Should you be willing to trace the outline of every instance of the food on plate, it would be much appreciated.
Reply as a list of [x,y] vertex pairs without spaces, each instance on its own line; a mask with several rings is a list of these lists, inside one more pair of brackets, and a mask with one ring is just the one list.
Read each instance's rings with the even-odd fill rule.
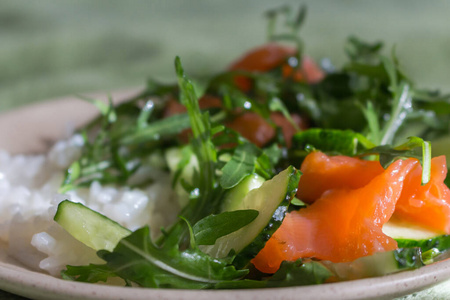
[[[85,99],[99,108],[100,116],[76,132],[71,138],[58,142],[47,154],[33,157],[0,153],[0,239],[7,245],[9,254],[28,266],[68,280],[109,283],[157,288],[215,289],[281,287],[328,283],[384,275],[417,268],[442,260],[450,246],[450,191],[448,187],[446,155],[432,157],[432,144],[449,136],[450,116],[440,112],[450,109],[449,98],[438,93],[418,89],[402,71],[394,53],[391,58],[381,54],[381,43],[368,43],[353,37],[347,41],[348,62],[341,68],[322,67],[304,52],[297,33],[303,21],[304,9],[287,24],[286,33],[269,28],[269,42],[250,51],[232,63],[228,69],[205,80],[189,79],[179,58],[175,58],[176,84],[162,84],[151,80],[140,94],[117,106],[94,99]],[[291,16],[285,8],[270,12],[270,18]]]

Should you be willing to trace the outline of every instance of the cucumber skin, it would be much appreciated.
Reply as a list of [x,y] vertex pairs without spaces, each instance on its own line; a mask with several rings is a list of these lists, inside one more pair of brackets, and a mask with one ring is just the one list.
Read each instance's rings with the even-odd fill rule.
[[441,235],[433,238],[427,239],[416,240],[410,239],[396,239],[397,242],[399,247],[420,247],[423,252],[430,250],[430,249],[435,248],[439,250],[440,251],[445,251],[450,249],[450,235]]
[[256,174],[253,174],[248,177],[244,178],[240,183],[229,191],[225,197],[222,205],[221,212],[237,210],[240,209],[238,204],[236,203],[236,199],[242,200],[248,192],[253,189],[258,188],[265,182],[264,178]]
[[290,201],[295,195],[297,191],[298,187],[298,183],[300,179],[301,175],[300,171],[291,166],[291,171],[289,175],[289,179],[286,191],[285,197],[277,208],[272,216],[270,221],[267,225],[254,240],[237,254],[234,259],[232,264],[238,269],[245,268],[250,262],[264,247],[266,243],[275,232],[281,225],[287,212]]
[[[68,200],[64,200],[58,204],[58,209],[53,219],[72,236],[87,246],[97,251],[105,249],[111,251],[120,240],[122,238],[131,233],[132,232],[113,220],[96,211],[95,211],[80,203],[73,202]],[[70,226],[74,221],[87,223],[81,218],[75,220],[70,216],[65,216],[70,210],[77,213],[84,212],[84,217],[88,217],[89,219],[94,220],[96,224],[102,223],[108,229],[115,228],[110,237],[105,237],[105,245],[110,245],[105,247],[98,247],[97,243],[93,243],[92,239],[88,240],[83,239],[87,235],[83,234],[79,235],[78,232],[74,231],[74,227]]]

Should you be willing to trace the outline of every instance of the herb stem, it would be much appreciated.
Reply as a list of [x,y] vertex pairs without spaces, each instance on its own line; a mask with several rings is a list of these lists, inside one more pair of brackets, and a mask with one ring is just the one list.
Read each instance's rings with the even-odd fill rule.
[[390,118],[383,131],[384,132],[381,140],[380,145],[384,145],[392,143],[396,133],[401,125],[402,125],[407,115],[406,109],[410,108],[412,104],[412,97],[409,84],[403,82],[400,86],[399,90],[402,92],[396,97],[394,102],[395,106],[393,112],[390,117]]

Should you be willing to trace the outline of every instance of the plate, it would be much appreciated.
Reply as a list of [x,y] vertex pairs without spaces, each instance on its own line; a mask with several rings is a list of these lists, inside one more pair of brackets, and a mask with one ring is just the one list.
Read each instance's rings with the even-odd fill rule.
[[[450,278],[450,260],[445,260],[416,270],[403,272],[382,277],[313,286],[282,288],[238,290],[184,290],[133,288],[90,284],[67,281],[25,268],[11,258],[6,255],[5,245],[0,245],[0,289],[33,299],[99,299],[120,299],[124,300],[157,299],[216,300],[227,299],[294,299],[298,297],[320,299],[389,299],[410,294],[425,289],[442,282]],[[35,153],[44,151],[52,142],[68,134],[68,127],[73,128],[79,126],[95,116],[97,110],[89,104],[75,98],[66,98],[27,106],[16,110],[0,114],[0,149],[5,149],[14,153]],[[123,91],[113,94],[113,98],[119,101],[133,94],[133,91]]]

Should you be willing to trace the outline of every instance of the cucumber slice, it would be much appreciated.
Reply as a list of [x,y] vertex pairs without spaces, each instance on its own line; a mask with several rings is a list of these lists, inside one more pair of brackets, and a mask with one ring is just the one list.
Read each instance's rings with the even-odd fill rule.
[[[165,154],[165,158],[166,162],[171,174],[174,175],[178,170],[180,162],[185,159],[188,159],[189,161],[182,171],[180,175],[180,179],[182,179],[188,183],[192,185],[192,179],[195,169],[198,169],[198,161],[196,156],[192,153],[189,154],[187,151],[185,154],[181,148],[171,148],[166,150]],[[175,185],[174,189],[177,195],[177,200],[180,206],[180,207],[184,207],[189,201],[189,195],[183,187],[179,181]],[[183,156],[190,154],[188,157],[183,157]]]
[[[282,223],[290,201],[296,193],[300,176],[300,172],[291,166],[263,184],[259,188],[251,190],[241,201],[233,200],[229,203],[229,207],[232,207],[237,210],[242,209],[254,209],[258,211],[259,215],[254,221],[242,228],[230,234],[219,238],[214,245],[206,246],[200,246],[201,250],[210,255],[217,258],[222,258],[227,256],[232,250],[237,253],[233,263],[237,268],[245,267],[249,262],[264,246],[267,241]],[[244,182],[243,185],[248,187],[248,183]],[[234,188],[241,189],[240,185]]]
[[396,250],[376,253],[372,255],[359,258],[351,262],[335,263],[325,261],[321,262],[332,271],[339,280],[351,280],[372,277],[376,277],[396,273],[401,271],[420,268],[420,267],[424,266],[420,248],[401,248]]
[[399,220],[398,218],[392,217],[388,222],[383,225],[383,233],[395,239],[411,239],[416,240],[429,239],[440,235],[443,233],[437,232],[432,230],[407,221]]
[[129,235],[131,231],[105,216],[79,203],[72,202],[68,200],[64,200],[59,204],[54,220],[66,230],[70,234],[75,238],[87,246],[97,251],[100,250],[105,250],[112,251],[121,239]]
[[222,206],[221,212],[238,210],[242,209],[242,201],[249,192],[250,191],[258,188],[264,183],[265,179],[257,174],[253,174],[243,179],[237,186],[236,186],[230,190],[225,197]]
[[[168,148],[165,153],[165,159],[171,173],[175,173],[178,169],[179,164],[183,158],[183,153],[181,148]],[[189,157],[189,162],[184,168],[181,177],[188,182],[191,183],[193,174],[194,174],[194,169],[198,169],[198,161],[196,156],[192,153]]]

